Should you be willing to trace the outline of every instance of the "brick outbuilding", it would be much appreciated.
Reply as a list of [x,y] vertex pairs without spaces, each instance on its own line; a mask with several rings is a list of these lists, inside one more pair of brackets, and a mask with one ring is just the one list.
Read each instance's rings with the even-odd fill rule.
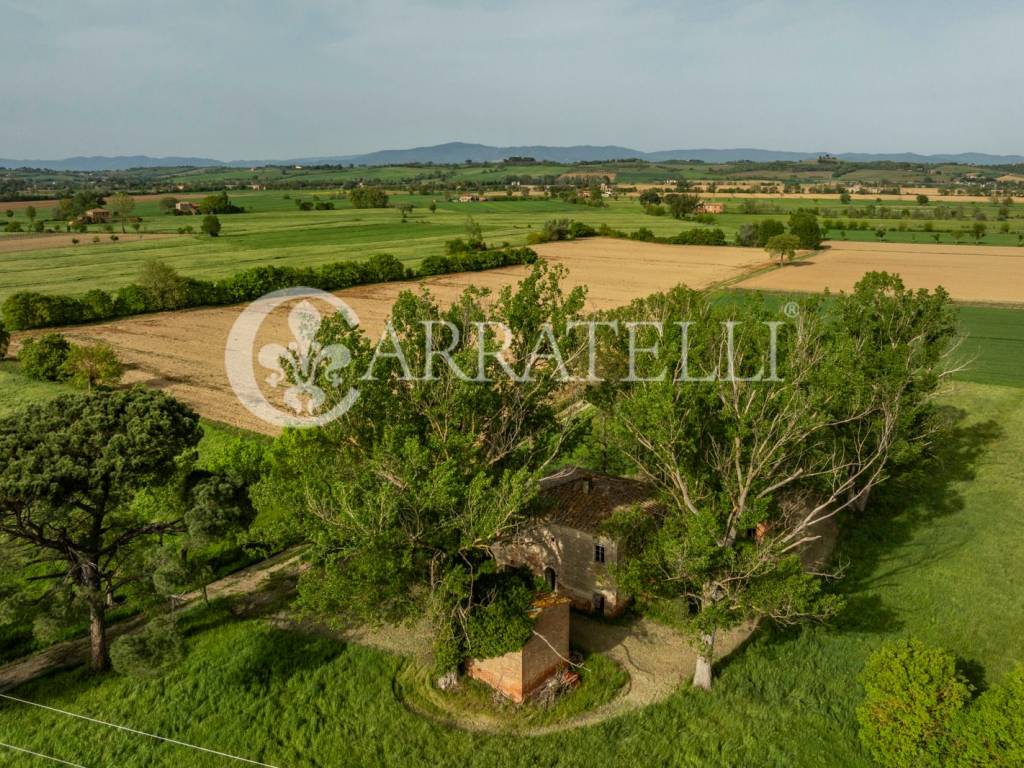
[[533,635],[521,649],[496,657],[485,659],[472,659],[467,662],[466,671],[468,676],[491,686],[516,703],[521,703],[553,676],[561,672],[566,666],[569,658],[570,612],[570,599],[557,595],[549,595],[535,600],[530,611],[533,622]]

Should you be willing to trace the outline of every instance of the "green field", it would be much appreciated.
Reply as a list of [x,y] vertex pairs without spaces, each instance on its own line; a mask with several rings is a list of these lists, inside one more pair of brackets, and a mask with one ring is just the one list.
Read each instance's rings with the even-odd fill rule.
[[[861,695],[856,679],[867,655],[888,638],[911,634],[960,654],[988,684],[998,681],[1024,653],[1024,639],[1018,627],[1024,604],[1016,566],[1024,555],[1017,511],[1024,505],[1024,400],[1019,389],[962,383],[946,402],[960,420],[933,467],[892,484],[876,499],[868,516],[845,524],[838,554],[852,565],[838,589],[847,599],[847,610],[833,626],[785,631],[765,630],[721,668],[715,690],[709,695],[682,689],[665,702],[603,724],[544,737],[489,736],[449,730],[409,712],[396,697],[392,685],[402,663],[396,658],[362,647],[270,628],[258,621],[207,620],[192,628],[185,666],[164,677],[141,682],[111,674],[99,680],[82,671],[54,675],[16,690],[19,697],[279,766],[477,765],[614,766],[633,763],[640,753],[647,764],[691,766],[870,766],[857,738],[853,711]],[[10,702],[0,703],[0,741],[86,765],[221,766],[231,762]],[[42,763],[5,753],[9,765],[30,767]]]
[[22,375],[19,371],[17,362],[10,360],[2,360],[0,364],[0,419],[20,410],[31,404],[48,400],[64,392],[72,391],[70,387],[64,384],[53,382],[37,381]]
[[[200,278],[224,277],[249,267],[270,264],[312,266],[388,252],[413,267],[425,256],[442,253],[445,241],[464,235],[469,215],[480,225],[489,244],[525,245],[529,232],[552,218],[573,218],[596,227],[602,224],[630,233],[645,226],[659,236],[670,236],[705,224],[645,214],[636,199],[611,200],[605,209],[545,199],[472,203],[445,202],[443,196],[392,195],[392,205],[413,204],[415,208],[404,223],[399,209],[353,209],[338,191],[289,191],[239,192],[231,196],[247,213],[222,216],[223,233],[218,238],[176,233],[180,227],[192,226],[198,231],[200,217],[161,215],[156,202],[139,203],[135,213],[143,218],[144,232],[175,235],[169,239],[141,240],[129,231],[114,243],[98,225],[80,236],[80,245],[42,251],[0,252],[0,301],[17,290],[80,294],[92,288],[114,289],[134,281],[143,262],[154,258],[175,267],[184,275]],[[714,225],[723,229],[730,242],[741,226],[771,217],[782,219],[801,206],[817,206],[823,219],[839,217],[847,208],[835,200],[758,199],[758,212],[742,213],[744,201],[726,198],[726,212],[716,217]],[[1015,206],[1011,213],[1009,235],[997,232],[998,207],[990,203],[958,204],[965,218],[932,222],[944,245],[955,242],[948,230],[969,228],[974,211],[986,216],[989,231],[982,243],[1015,247],[1024,228],[1024,206]],[[875,227],[887,227],[887,241],[933,244],[933,233],[900,231],[898,226],[924,227],[923,220],[897,218],[895,213],[888,218],[866,218],[870,231],[847,231],[847,239],[876,240]],[[298,211],[294,200],[315,198],[335,203],[333,211]],[[902,202],[875,203],[878,211],[916,210]],[[426,207],[433,201],[438,202],[435,214]],[[833,229],[830,236],[840,238],[840,231]],[[21,211],[13,220],[25,219]]]

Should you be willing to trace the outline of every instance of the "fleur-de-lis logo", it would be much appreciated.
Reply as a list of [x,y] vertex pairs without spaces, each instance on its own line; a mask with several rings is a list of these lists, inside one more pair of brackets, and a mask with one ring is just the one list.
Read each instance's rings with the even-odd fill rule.
[[260,350],[258,357],[259,363],[271,372],[264,381],[273,389],[289,383],[283,394],[283,402],[296,414],[317,414],[328,396],[320,384],[322,375],[324,382],[336,387],[341,383],[340,371],[352,361],[348,348],[338,344],[323,346],[316,339],[322,320],[321,314],[311,302],[303,299],[289,313],[288,324],[294,339],[285,346],[276,343],[266,344]]
[[[241,403],[252,413],[274,426],[320,426],[343,415],[358,398],[358,391],[351,387],[341,399],[334,398],[330,408],[323,410],[328,401],[328,388],[339,388],[343,383],[342,371],[351,361],[350,351],[342,344],[323,345],[316,339],[324,317],[309,299],[316,299],[334,308],[345,317],[351,328],[360,323],[354,311],[338,297],[316,289],[292,288],[267,294],[249,305],[237,319],[229,335],[225,357],[225,367],[231,385]],[[288,327],[293,339],[285,344],[268,342],[255,351],[257,332],[268,316],[281,305],[296,300],[288,315]],[[281,400],[283,408],[271,403],[257,380],[254,357],[264,371],[261,375],[264,384],[273,390],[283,389]]]

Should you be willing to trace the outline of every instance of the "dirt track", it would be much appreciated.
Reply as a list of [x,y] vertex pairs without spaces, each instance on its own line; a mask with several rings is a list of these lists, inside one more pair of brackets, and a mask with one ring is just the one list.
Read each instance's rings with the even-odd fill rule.
[[[0,692],[9,691],[35,678],[63,669],[79,666],[87,660],[90,646],[88,635],[55,644],[41,651],[0,666]],[[248,596],[266,589],[273,584],[275,578],[293,577],[300,566],[297,551],[293,549],[252,565],[208,584],[207,593],[210,599]],[[108,626],[108,637],[110,641],[123,634],[134,631],[144,625],[147,616],[140,615]],[[200,592],[194,591],[180,596],[178,606],[182,608],[198,603],[202,596]]]
[[864,274],[871,271],[885,271],[899,273],[907,287],[932,289],[941,284],[957,301],[1005,304],[1024,304],[1024,249],[1009,247],[904,244],[833,241],[828,249],[819,254],[776,270],[756,275],[740,283],[739,287],[774,291],[819,292],[827,288],[833,291],[849,291]]
[[[86,249],[92,245],[110,245],[112,242],[106,233],[99,235],[101,239],[99,243],[93,243],[92,238],[98,234],[92,232],[84,234],[38,234],[6,236],[0,237],[0,253],[11,253],[27,251],[42,250],[75,246],[73,238],[80,241],[77,247]],[[143,234],[115,232],[121,242],[134,242],[140,239],[148,240],[178,237],[174,234]]]
[[[129,383],[142,383],[169,391],[209,419],[273,435],[278,430],[254,417],[239,403],[226,378],[224,356],[229,332],[242,308],[235,306],[153,314],[61,331],[73,340],[91,342],[102,340],[115,347],[128,369],[124,380]],[[567,287],[587,285],[589,309],[611,308],[682,282],[699,289],[743,274],[751,268],[765,264],[765,254],[759,250],[724,247],[673,246],[596,238],[587,240],[541,245],[536,250],[550,262],[568,267]],[[404,290],[418,290],[419,282],[406,281],[348,288],[336,294],[357,312],[361,325],[373,337],[379,333],[397,295]],[[469,284],[496,290],[515,283],[527,274],[528,267],[512,267],[490,271],[440,276],[423,280],[440,303],[452,302]],[[260,330],[259,341],[286,343],[291,339],[284,312],[272,314]]]

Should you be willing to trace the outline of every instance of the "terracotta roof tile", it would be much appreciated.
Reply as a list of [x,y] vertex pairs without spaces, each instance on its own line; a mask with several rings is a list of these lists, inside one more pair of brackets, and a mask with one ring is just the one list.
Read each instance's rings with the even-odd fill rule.
[[617,511],[638,504],[644,509],[654,510],[657,506],[654,490],[650,485],[638,480],[601,474],[580,468],[570,467],[541,480],[541,500],[544,505],[547,519],[554,523],[595,534],[602,523]]

